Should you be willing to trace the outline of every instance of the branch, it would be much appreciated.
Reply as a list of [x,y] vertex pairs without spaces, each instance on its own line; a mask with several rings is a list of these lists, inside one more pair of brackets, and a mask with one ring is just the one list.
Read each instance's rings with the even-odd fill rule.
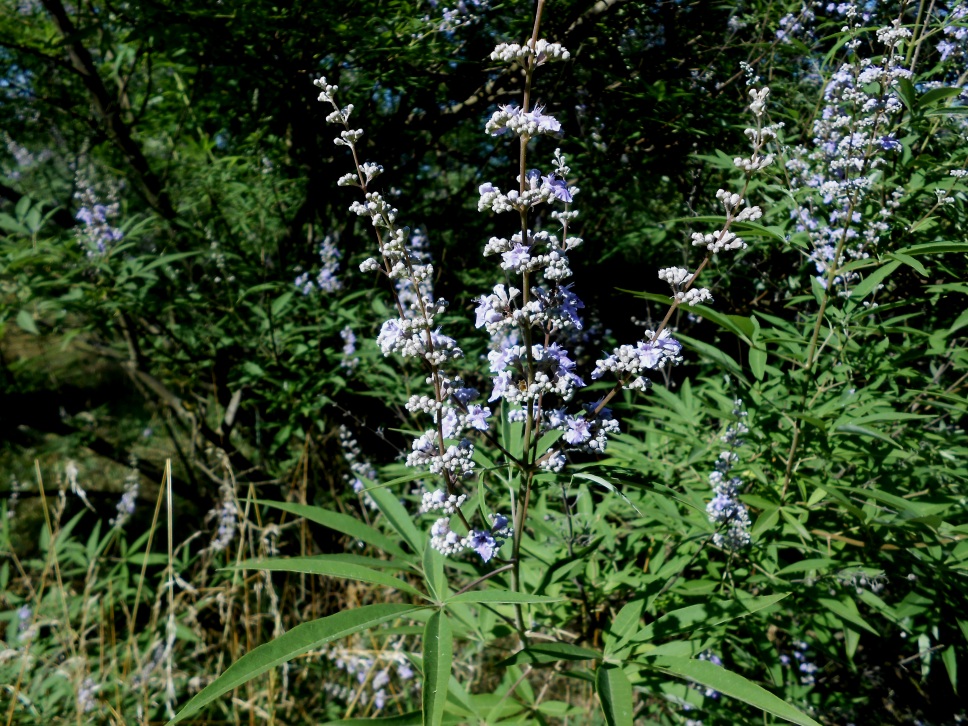
[[121,117],[119,104],[113,100],[98,73],[93,59],[86,47],[78,39],[79,35],[60,0],[42,0],[43,5],[50,14],[58,31],[65,41],[69,59],[73,68],[80,76],[92,99],[95,110],[107,127],[108,136],[117,146],[136,173],[139,187],[149,205],[167,220],[175,219],[176,213],[158,177],[152,170],[139,145],[134,141],[131,130]]

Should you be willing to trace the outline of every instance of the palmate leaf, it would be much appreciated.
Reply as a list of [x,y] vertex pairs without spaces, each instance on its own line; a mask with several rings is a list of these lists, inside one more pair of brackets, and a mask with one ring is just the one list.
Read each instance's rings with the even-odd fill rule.
[[192,698],[168,724],[184,721],[221,696],[259,675],[310,650],[318,648],[324,644],[420,610],[419,606],[389,603],[369,605],[339,613],[297,626],[283,635],[254,649],[240,658],[215,680]]
[[652,660],[645,664],[663,673],[677,676],[715,690],[722,694],[742,701],[773,715],[801,726],[821,726],[817,722],[802,713],[797,709],[763,688],[741,676],[705,660],[666,656]]

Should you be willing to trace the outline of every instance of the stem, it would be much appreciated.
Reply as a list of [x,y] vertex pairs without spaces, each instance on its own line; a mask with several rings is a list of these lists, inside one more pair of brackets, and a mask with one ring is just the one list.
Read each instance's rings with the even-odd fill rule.
[[[860,200],[860,189],[855,189],[850,199],[841,236],[830,265],[827,270],[827,284],[820,305],[809,343],[807,359],[803,366],[804,378],[804,391],[799,410],[806,410],[807,400],[806,385],[812,379],[811,373],[815,365],[820,347],[819,342],[820,333],[835,281],[841,269],[841,260],[846,244],[854,210]],[[799,423],[795,421],[791,446],[787,461],[781,497],[785,497],[791,479],[801,432]],[[864,162],[856,177],[861,178],[868,170],[873,156],[873,144],[884,112],[877,110],[869,135],[867,147],[864,152]],[[890,52],[884,59],[884,68],[889,67],[893,59],[895,52],[893,47]],[[882,84],[881,97],[885,94],[887,89]],[[845,175],[850,171],[846,168]]]
[[501,573],[513,568],[513,563],[509,563],[486,574],[476,579],[463,587],[454,594],[458,595],[470,590],[479,584],[500,573]]
[[[514,515],[514,527],[512,535],[512,590],[521,593],[520,554],[533,480],[531,438],[536,428],[534,399],[529,397],[528,401],[522,450],[524,467],[524,495],[519,500]],[[531,324],[527,321],[522,325],[527,364],[527,384],[529,393],[535,378]],[[532,56],[525,62],[525,85],[522,103],[522,114],[529,111],[534,70],[537,65],[537,56]],[[519,191],[523,194],[526,188],[527,156],[528,135],[522,134],[520,141],[519,170]],[[536,47],[545,0],[538,0],[530,45],[532,49]],[[523,605],[515,603],[515,616],[522,645],[527,643]],[[526,308],[530,300],[530,287],[529,274],[526,270],[522,275],[522,304]],[[527,209],[520,212],[522,244],[527,244],[529,227]]]

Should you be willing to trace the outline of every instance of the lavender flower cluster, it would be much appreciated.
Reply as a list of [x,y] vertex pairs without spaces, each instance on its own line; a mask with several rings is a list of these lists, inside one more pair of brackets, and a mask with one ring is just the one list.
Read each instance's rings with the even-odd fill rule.
[[342,358],[339,366],[351,371],[359,365],[360,361],[357,355],[357,338],[351,326],[345,326],[340,332],[340,336],[343,341]]
[[667,326],[675,309],[680,305],[690,306],[713,301],[709,289],[692,287],[714,255],[747,248],[746,242],[730,230],[734,223],[757,221],[762,215],[761,207],[748,205],[744,197],[751,175],[764,169],[773,163],[774,155],[764,151],[766,145],[776,139],[777,126],[764,125],[765,108],[770,88],[749,89],[750,107],[756,124],[744,131],[751,144],[750,156],[734,158],[734,166],[744,172],[746,181],[740,194],[721,189],[715,195],[725,212],[725,223],[713,233],[696,232],[692,234],[692,246],[704,248],[707,253],[695,272],[674,266],[660,270],[657,276],[672,287],[671,307],[657,330],[646,330],[644,338],[634,345],[621,345],[608,356],[598,361],[591,378],[597,379],[608,373],[616,374],[622,386],[631,389],[646,390],[651,384],[646,372],[678,364],[681,360],[681,344],[673,338]]
[[816,684],[816,674],[819,670],[818,666],[808,659],[808,655],[809,645],[804,641],[798,641],[794,643],[794,648],[792,657],[786,654],[781,654],[779,657],[781,664],[786,667],[793,667],[795,661],[797,674],[801,684],[810,686]]
[[341,425],[339,431],[340,444],[342,449],[344,458],[350,469],[350,473],[344,475],[344,480],[348,482],[353,490],[359,495],[367,507],[371,509],[376,509],[376,503],[366,491],[366,481],[377,482],[377,473],[375,467],[362,456],[362,451],[358,443],[347,427]]
[[103,258],[115,244],[124,238],[123,231],[112,223],[120,215],[120,206],[116,198],[116,192],[112,192],[107,203],[103,203],[94,186],[79,174],[77,178],[77,190],[73,196],[80,206],[74,217],[80,223],[75,229],[75,235],[89,259]]
[[295,279],[294,284],[301,293],[307,296],[317,291],[324,293],[332,293],[337,291],[342,287],[338,275],[342,254],[336,245],[335,240],[328,234],[321,242],[318,250],[321,263],[321,267],[315,278],[311,278],[310,272],[303,272]]
[[[489,8],[489,0],[458,0],[453,7],[442,7],[440,19],[433,19],[428,15],[424,17],[424,21],[434,25],[434,29],[448,37],[452,36],[458,28],[476,23]],[[436,10],[439,4],[437,0],[429,0],[430,7]]]
[[324,686],[325,693],[331,698],[346,702],[357,700],[364,705],[372,705],[374,713],[382,711],[395,693],[399,699],[406,691],[419,691],[419,680],[414,678],[414,672],[406,655],[402,650],[402,642],[384,650],[350,648],[339,645],[330,648],[324,655],[339,669],[355,680],[355,686],[341,684],[331,679]]
[[115,528],[122,529],[130,519],[135,510],[140,488],[140,473],[138,469],[138,458],[132,454],[130,461],[130,466],[124,479],[122,496],[116,506],[116,515],[108,522]]
[[220,485],[220,491],[222,499],[218,506],[209,512],[206,516],[206,520],[214,518],[218,523],[216,535],[206,550],[213,552],[220,552],[226,550],[235,539],[238,529],[238,506],[234,481],[227,477]]
[[878,182],[881,167],[891,162],[891,156],[902,150],[902,144],[891,131],[904,108],[897,91],[897,82],[911,78],[912,72],[905,67],[900,45],[912,32],[896,23],[877,31],[877,38],[885,50],[880,63],[855,56],[852,62],[841,64],[824,89],[824,106],[814,124],[812,145],[795,147],[786,165],[793,189],[814,192],[809,202],[801,205],[791,213],[796,219],[798,231],[807,233],[812,247],[809,257],[816,270],[816,279],[825,288],[831,281],[843,296],[849,296],[848,286],[860,277],[855,273],[841,272],[848,260],[866,259],[890,228],[889,220],[904,194],[901,188],[893,189],[875,212],[865,213],[864,202]]
[[[434,295],[432,287],[433,263],[421,248],[425,238],[397,225],[397,211],[378,193],[369,191],[367,185],[383,171],[377,163],[360,164],[355,148],[363,132],[348,125],[353,106],[340,107],[334,102],[336,87],[319,78],[320,100],[334,105],[328,121],[345,126],[336,144],[351,147],[358,173],[343,176],[338,184],[361,186],[366,203],[354,202],[350,211],[370,219],[376,231],[383,263],[371,257],[361,265],[361,271],[381,271],[395,283],[395,298],[398,316],[384,323],[377,339],[383,353],[422,359],[429,370],[428,381],[435,395],[412,395],[406,406],[409,412],[427,414],[435,424],[415,439],[406,463],[445,477],[446,489],[425,494],[424,511],[440,509],[447,515],[437,519],[432,528],[432,545],[448,555],[472,548],[486,561],[491,560],[510,533],[507,517],[496,513],[487,529],[471,529],[460,507],[459,483],[474,474],[474,445],[465,432],[490,430],[491,408],[475,402],[479,394],[450,369],[464,354],[454,339],[443,333],[434,321],[446,308],[448,302]],[[576,312],[584,304],[559,281],[571,274],[565,252],[580,243],[579,239],[525,230],[508,240],[492,238],[485,254],[501,254],[504,270],[522,275],[526,284],[530,273],[542,268],[547,284],[544,288],[496,286],[493,295],[479,299],[478,328],[486,325],[493,335],[512,327],[524,332],[525,345],[512,344],[495,352],[490,361],[495,377],[489,402],[506,399],[517,407],[526,405],[533,417],[535,400],[551,392],[568,401],[576,385],[584,385],[572,371],[575,365],[564,350],[547,340],[544,345],[531,343],[531,328],[544,327],[547,339],[553,330],[581,324]],[[575,193],[562,179],[569,172],[560,153],[554,174],[527,173],[518,190],[503,194],[491,184],[482,186],[480,210],[517,211],[523,214],[539,203],[568,199]],[[539,109],[530,112],[508,105],[494,114],[486,129],[493,135],[511,132],[521,137],[560,131],[559,123]],[[531,58],[536,62],[567,56],[567,51],[543,41],[532,48],[502,43],[491,56],[496,60]],[[457,513],[469,531],[464,537],[450,529],[450,517]],[[566,231],[569,214],[561,220]],[[537,254],[539,243],[547,252]]]
[[718,528],[713,537],[714,544],[732,552],[746,547],[752,541],[749,529],[751,523],[746,505],[739,501],[738,496],[743,486],[743,480],[737,476],[730,476],[730,472],[739,460],[736,450],[745,444],[742,437],[750,430],[743,421],[747,416],[741,400],[737,399],[734,403],[733,415],[740,419],[727,427],[722,439],[727,448],[719,456],[715,464],[715,469],[709,476],[714,496],[706,508],[709,521]]

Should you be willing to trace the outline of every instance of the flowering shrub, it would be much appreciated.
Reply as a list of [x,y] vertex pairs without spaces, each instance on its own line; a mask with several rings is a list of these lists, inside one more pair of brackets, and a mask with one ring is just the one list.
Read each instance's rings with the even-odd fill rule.
[[[251,3],[227,18],[220,8],[63,6],[50,0],[0,13],[6,154],[0,189],[0,336],[5,514],[0,540],[0,676],[12,697],[0,707],[12,722],[250,720],[263,722],[592,723],[949,723],[966,717],[955,695],[964,658],[965,344],[965,11],[963,3],[704,7],[682,3],[539,3],[534,22],[517,2],[288,7]],[[305,91],[312,73],[322,104]]]

